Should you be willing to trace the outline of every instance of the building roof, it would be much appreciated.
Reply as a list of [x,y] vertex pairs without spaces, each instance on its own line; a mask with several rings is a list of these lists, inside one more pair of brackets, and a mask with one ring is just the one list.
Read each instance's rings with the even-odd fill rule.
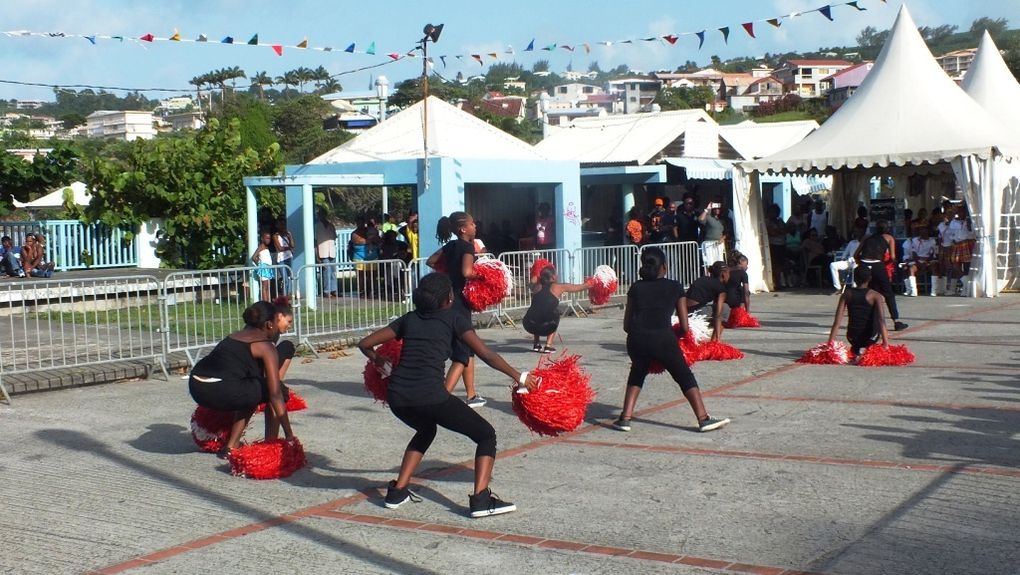
[[782,122],[757,123],[749,120],[739,124],[720,126],[720,137],[728,143],[742,159],[749,160],[765,157],[787,148],[801,141],[809,134],[817,129],[819,125],[815,120],[809,120]]
[[[530,160],[546,159],[530,145],[434,96],[427,99],[427,130],[429,155],[456,158]],[[354,138],[312,160],[308,164],[322,164],[424,158],[424,100],[415,104],[362,133]]]
[[1020,139],[1020,109],[1017,105],[1020,101],[1020,85],[1008,68],[990,35],[986,30],[979,44],[978,51],[962,83],[962,88],[968,94],[995,118],[1005,123],[1009,131]]
[[465,101],[461,106],[461,109],[472,114],[481,111],[500,117],[517,118],[522,117],[524,108],[525,101],[523,98],[507,97],[499,97],[481,100],[475,103]]
[[[1008,146],[1013,140],[991,117],[987,112],[953,82],[933,58],[904,5],[874,66],[856,93],[819,128],[797,144],[760,160],[743,163],[745,169],[764,171],[822,171],[844,168],[935,163],[963,155],[977,155],[986,159],[994,147]],[[905,94],[924,94],[919,98],[898,97]]]
[[17,200],[13,200],[14,206],[18,208],[59,208],[64,206],[64,191],[70,189],[72,193],[73,203],[80,206],[88,206],[91,200],[91,196],[85,183],[77,181],[67,185],[41,197],[29,202],[21,202]]
[[702,109],[620,115],[576,119],[566,126],[550,126],[549,135],[535,146],[537,151],[550,159],[563,160],[575,160],[585,163],[636,163],[643,166],[684,133],[690,124],[701,121],[715,123]]
[[862,67],[866,67],[874,64],[871,62],[862,62],[846,68],[845,68],[834,73],[826,77],[825,79],[833,79],[840,76],[850,73]]
[[792,59],[787,61],[787,63],[800,67],[809,66],[849,66],[853,64],[849,61],[841,60],[806,59]]

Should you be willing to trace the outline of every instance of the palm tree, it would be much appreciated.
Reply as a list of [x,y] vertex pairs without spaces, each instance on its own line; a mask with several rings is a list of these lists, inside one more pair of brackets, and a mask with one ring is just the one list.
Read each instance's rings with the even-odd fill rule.
[[271,86],[275,84],[271,76],[266,71],[260,71],[254,76],[249,78],[253,85],[256,86],[259,94],[260,100],[265,100],[264,86]]
[[233,66],[223,70],[225,76],[225,80],[231,80],[231,90],[233,93],[236,89],[236,80],[245,78],[246,74],[244,70],[237,66]]
[[315,69],[310,71],[310,78],[314,83],[316,87],[316,92],[320,92],[323,83],[330,79],[330,73],[321,65]]
[[287,71],[281,76],[275,77],[275,84],[284,85],[285,87],[284,92],[286,95],[287,87],[295,86],[299,84],[299,81],[296,76],[294,71]]
[[299,91],[303,94],[303,87],[304,83],[312,80],[314,74],[312,70],[306,67],[300,67],[293,71],[299,87]]
[[205,75],[197,76],[193,78],[188,82],[196,87],[196,96],[199,104],[199,108],[201,111],[201,95],[202,97],[201,91],[202,87],[207,83],[207,74]]
[[341,92],[343,89],[342,85],[334,78],[329,77],[320,84],[316,93],[323,94],[329,94]]

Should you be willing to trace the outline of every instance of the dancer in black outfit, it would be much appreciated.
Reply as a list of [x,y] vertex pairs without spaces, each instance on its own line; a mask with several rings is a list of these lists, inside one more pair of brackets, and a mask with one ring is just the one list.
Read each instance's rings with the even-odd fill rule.
[[729,277],[726,283],[726,305],[732,310],[737,307],[744,306],[746,312],[750,314],[750,298],[749,279],[746,272],[748,265],[748,258],[739,252],[733,252],[730,260]]
[[688,314],[683,288],[678,282],[666,278],[665,254],[660,248],[648,247],[641,252],[640,280],[633,285],[628,292],[624,318],[627,351],[632,361],[621,415],[612,425],[619,431],[630,431],[634,409],[652,361],[658,361],[680,386],[698,421],[700,431],[710,431],[728,424],[730,420],[711,417],[705,409],[699,387],[678,346],[677,336],[671,326],[671,317],[674,313],[678,316],[682,330],[686,333]]
[[[453,212],[450,216],[441,218],[437,223],[436,237],[445,244],[438,251],[428,258],[426,264],[433,269],[440,269],[449,275],[454,293],[453,311],[467,320],[471,325],[471,311],[463,295],[463,291],[467,280],[474,277],[476,223],[466,212]],[[458,380],[463,378],[467,397],[467,405],[473,408],[480,408],[486,404],[486,400],[476,393],[474,373],[475,364],[473,355],[468,347],[458,340],[453,346],[452,362],[446,378],[446,387],[452,393]]]
[[877,220],[875,233],[869,236],[863,240],[854,255],[859,265],[867,266],[871,271],[871,288],[882,294],[894,324],[894,330],[899,331],[907,328],[908,324],[899,321],[899,316],[894,293],[885,260],[887,254],[891,261],[896,262],[895,240],[888,232],[888,222],[884,220]]
[[227,439],[219,455],[223,458],[238,445],[252,415],[259,404],[268,403],[265,413],[265,440],[277,439],[281,425],[288,440],[294,438],[286,408],[289,393],[282,380],[295,353],[295,346],[288,340],[275,345],[281,333],[288,331],[293,319],[293,312],[285,300],[274,303],[258,302],[248,307],[243,314],[245,328],[226,337],[207,355],[197,362],[189,377],[189,391],[193,399],[201,406],[216,410],[233,412],[233,422]]
[[888,336],[882,311],[882,294],[868,287],[873,277],[869,268],[861,266],[854,269],[854,280],[857,287],[848,287],[840,297],[828,341],[831,344],[835,339],[845,311],[848,317],[847,339],[854,354],[858,356],[863,349],[875,344],[880,339],[884,346],[888,346]]
[[[558,283],[558,277],[555,267],[550,265],[542,269],[533,288],[532,303],[522,319],[522,325],[527,332],[533,335],[533,351],[540,353],[552,353],[556,351],[552,344],[559,324],[560,316],[558,308],[562,294],[584,291],[592,286],[590,281],[583,284],[568,284]],[[540,337],[546,337],[545,345],[540,344]]]
[[360,350],[385,373],[391,368],[384,358],[375,352],[375,347],[392,339],[401,339],[403,343],[400,362],[392,371],[387,392],[387,402],[392,413],[416,432],[406,448],[397,479],[389,483],[385,504],[387,508],[395,509],[414,496],[409,489],[410,479],[434,439],[439,426],[467,436],[476,442],[474,474],[474,490],[469,499],[470,515],[475,518],[516,511],[515,505],[499,498],[488,489],[496,452],[496,435],[492,426],[462,401],[451,395],[444,383],[443,369],[456,341],[464,344],[487,364],[512,378],[517,383],[533,391],[539,382],[535,377],[514,369],[499,355],[486,347],[465,318],[453,310],[455,296],[448,275],[432,273],[422,278],[412,297],[416,309],[361,340],[358,345]]
[[713,317],[713,329],[711,341],[720,341],[723,329],[722,307],[727,297],[726,285],[730,278],[730,271],[722,261],[718,261],[709,266],[709,275],[698,278],[690,286],[686,295],[686,308],[690,313],[708,305],[712,305]]

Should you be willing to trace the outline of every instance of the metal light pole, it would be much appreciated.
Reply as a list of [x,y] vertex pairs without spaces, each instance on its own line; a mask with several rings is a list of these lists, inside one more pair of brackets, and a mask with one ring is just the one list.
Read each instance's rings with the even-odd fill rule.
[[[375,81],[376,94],[379,101],[379,123],[385,122],[389,85],[389,81],[385,76],[381,75]],[[382,213],[389,214],[388,201],[388,190],[387,186],[382,186]]]
[[428,75],[428,61],[427,48],[429,41],[436,43],[440,36],[444,25],[433,26],[432,24],[427,24],[423,29],[424,36],[419,42],[419,47],[422,52],[423,66],[422,78],[423,94],[423,165],[423,180],[426,190],[429,186],[428,131],[428,106],[427,101],[429,96]]

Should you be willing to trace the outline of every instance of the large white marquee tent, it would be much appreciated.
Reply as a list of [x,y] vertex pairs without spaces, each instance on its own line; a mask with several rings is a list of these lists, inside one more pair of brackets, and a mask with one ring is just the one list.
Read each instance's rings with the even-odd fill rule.
[[900,11],[874,67],[853,97],[818,129],[796,145],[762,159],[738,164],[734,174],[734,193],[745,200],[737,202],[736,225],[758,233],[746,235],[737,249],[749,255],[751,281],[755,289],[768,289],[771,277],[767,251],[761,241],[766,237],[761,196],[750,191],[758,189],[758,174],[766,172],[834,175],[829,211],[836,222],[849,222],[860,198],[866,197],[870,178],[916,174],[953,173],[969,204],[978,241],[971,270],[972,295],[993,296],[999,292],[994,255],[998,223],[990,207],[1004,172],[1018,161],[1016,138],[996,119],[949,78],[933,58],[904,5]]

